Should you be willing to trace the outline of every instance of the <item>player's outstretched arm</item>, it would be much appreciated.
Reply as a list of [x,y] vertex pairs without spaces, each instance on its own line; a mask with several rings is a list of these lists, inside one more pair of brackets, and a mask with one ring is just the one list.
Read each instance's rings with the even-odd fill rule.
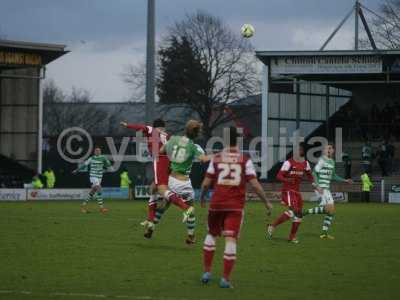
[[203,154],[198,157],[198,158],[201,162],[205,163],[211,161],[212,157],[211,155],[207,155]]
[[351,179],[346,179],[338,175],[337,175],[336,171],[333,175],[332,179],[335,181],[340,182],[344,182],[349,184],[353,184],[353,180]]
[[74,174],[74,175],[78,173],[78,172],[83,170],[90,164],[91,158],[87,159],[84,163],[79,166],[74,170],[73,169],[72,174]]
[[254,178],[249,181],[254,191],[261,199],[264,203],[268,211],[268,214],[271,214],[272,208],[273,208],[272,203],[268,200],[264,191],[261,185],[257,179],[255,178]]
[[210,178],[206,177],[205,177],[202,184],[201,188],[200,197],[200,203],[203,208],[206,206],[206,196],[211,185],[212,180]]
[[149,132],[149,127],[143,124],[130,124],[124,121],[120,122],[120,124],[121,126],[126,128],[141,131],[147,133]]

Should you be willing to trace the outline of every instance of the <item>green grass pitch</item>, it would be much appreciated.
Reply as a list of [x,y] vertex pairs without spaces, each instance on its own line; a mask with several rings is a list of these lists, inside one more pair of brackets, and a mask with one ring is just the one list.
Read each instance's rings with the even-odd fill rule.
[[[249,203],[238,249],[238,260],[232,276],[235,290],[221,290],[217,285],[218,277],[221,273],[223,242],[219,240],[215,259],[214,280],[209,286],[202,286],[199,280],[202,273],[202,242],[205,232],[206,211],[197,206],[198,228],[197,232],[198,242],[193,248],[184,244],[185,228],[181,222],[181,214],[174,206],[170,209],[155,233],[153,240],[145,240],[142,236],[142,229],[139,224],[146,214],[146,202],[108,201],[109,215],[101,215],[96,210],[86,215],[80,213],[78,202],[55,202],[0,203],[0,299],[139,299],[143,300],[174,299],[347,299],[396,299],[400,280],[400,240],[399,227],[400,205],[364,204],[339,204],[332,232],[336,237],[335,241],[318,239],[323,216],[310,216],[305,219],[299,230],[300,245],[288,244],[286,240],[289,229],[289,223],[278,228],[273,241],[265,239],[265,214],[261,203]],[[274,217],[282,210],[279,204],[275,204]]]

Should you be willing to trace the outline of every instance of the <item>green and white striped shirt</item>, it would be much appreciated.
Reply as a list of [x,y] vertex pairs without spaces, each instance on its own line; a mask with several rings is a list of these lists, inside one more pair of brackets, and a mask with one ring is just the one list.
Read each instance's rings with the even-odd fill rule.
[[90,177],[98,178],[101,179],[105,170],[111,166],[111,162],[103,155],[94,155],[85,161],[78,169],[80,171],[89,167],[89,168],[90,174],[89,172]]
[[341,182],[345,181],[345,179],[337,175],[335,169],[335,161],[325,156],[324,156],[319,159],[319,160],[316,166],[315,166],[313,174],[316,181],[317,185],[323,189],[328,190],[330,191],[330,187],[331,183],[332,180]]

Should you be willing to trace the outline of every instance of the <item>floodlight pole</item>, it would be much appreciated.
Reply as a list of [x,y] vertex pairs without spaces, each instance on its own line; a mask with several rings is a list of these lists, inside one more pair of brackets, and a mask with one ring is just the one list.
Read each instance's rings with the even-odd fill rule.
[[354,8],[355,22],[355,29],[354,42],[354,46],[355,50],[359,50],[359,20],[360,6],[360,2],[357,0],[356,0]]
[[147,17],[147,34],[146,69],[146,88],[145,111],[146,121],[148,124],[152,122],[155,103],[155,0],[148,0]]
[[40,78],[41,69],[38,69],[39,74],[38,75],[38,86],[37,84],[38,90],[38,128],[37,133],[38,131],[37,138],[37,166],[36,170],[37,174],[41,174],[43,170],[43,116],[43,85],[42,78]]
[[268,155],[269,150],[268,137],[269,113],[268,109],[269,103],[269,80],[270,74],[269,65],[264,65],[262,72],[262,122],[261,127],[262,125],[261,136],[262,136],[261,143],[261,170],[260,179],[268,179],[268,172],[270,168],[269,161],[272,159]]

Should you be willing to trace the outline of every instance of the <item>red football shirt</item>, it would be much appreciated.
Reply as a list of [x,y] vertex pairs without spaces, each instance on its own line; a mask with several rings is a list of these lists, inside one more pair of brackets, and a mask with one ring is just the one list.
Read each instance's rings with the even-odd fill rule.
[[314,182],[314,179],[312,175],[312,171],[309,162],[306,160],[301,161],[297,161],[292,158],[286,161],[285,161],[277,175],[277,179],[283,182],[282,190],[283,192],[292,191],[299,191],[301,181],[303,180],[304,175],[306,175],[310,182]]
[[206,175],[213,180],[214,187],[214,191],[211,198],[210,210],[241,211],[244,207],[245,203],[246,183],[257,176],[252,162],[249,157],[245,156],[236,149],[227,149],[217,154],[216,154],[210,162]]
[[160,150],[170,137],[170,135],[165,132],[153,127],[140,124],[129,124],[128,123],[127,128],[137,130],[143,132],[144,136],[147,137],[148,150],[150,151],[152,156],[154,157],[158,157],[159,155]]

